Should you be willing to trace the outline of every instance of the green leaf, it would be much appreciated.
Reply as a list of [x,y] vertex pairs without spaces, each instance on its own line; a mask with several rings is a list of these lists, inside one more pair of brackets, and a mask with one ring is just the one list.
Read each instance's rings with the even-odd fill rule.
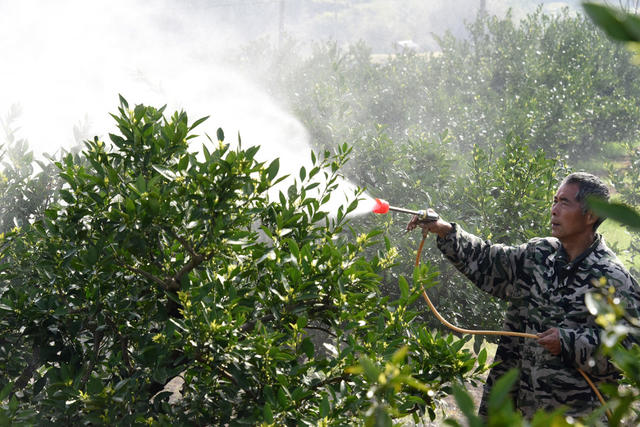
[[489,408],[499,408],[504,404],[513,386],[519,377],[519,372],[516,368],[509,371],[496,381],[491,391],[488,404]]
[[583,6],[587,14],[594,22],[598,26],[604,30],[611,38],[622,41],[635,42],[640,42],[640,18],[630,13],[625,13],[604,5],[592,3],[584,3]]
[[378,405],[375,409],[374,413],[369,416],[365,421],[365,427],[393,427],[393,421],[386,409]]
[[225,137],[224,132],[222,129],[223,128],[218,128],[217,131],[217,137],[218,141],[223,142]]
[[473,400],[469,394],[458,385],[456,383],[453,387],[453,391],[454,397],[459,408],[467,418],[470,427],[479,427],[483,425],[482,421],[476,414]]
[[96,394],[100,393],[103,389],[104,387],[101,380],[99,378],[91,377],[88,382],[87,385],[87,390],[89,394]]
[[104,201],[102,197],[97,193],[92,193],[94,192],[88,194],[98,205],[102,205]]
[[184,155],[180,160],[178,164],[178,170],[183,171],[185,171],[187,168],[189,164],[189,155]]
[[290,397],[291,397],[287,389],[283,386],[282,386],[278,388],[277,396],[279,405],[283,408],[287,408],[290,404]]
[[294,239],[288,238],[286,239],[287,245],[291,253],[296,259],[300,259],[299,252],[300,252],[298,244],[293,240]]
[[384,239],[385,249],[386,251],[390,251],[391,247],[391,242],[389,238],[385,234]]
[[391,359],[391,361],[395,364],[400,364],[406,358],[408,351],[408,346],[405,345],[396,351],[393,355]]
[[140,121],[146,111],[146,107],[144,105],[138,104],[140,105],[136,105],[134,109],[134,116],[137,121]]
[[122,106],[127,109],[129,108],[128,102],[126,100],[123,96],[119,94],[119,100]]
[[487,353],[485,348],[483,348],[478,355],[477,360],[477,361],[480,366],[482,366],[485,364],[487,357]]
[[136,208],[133,200],[129,198],[127,198],[125,202],[125,208],[127,212],[127,213],[131,215],[135,213]]
[[114,387],[114,391],[117,392],[125,386],[129,381],[129,380],[130,379],[126,378],[117,383]]
[[[35,396],[40,393],[45,386],[47,382],[47,377],[43,376],[34,383],[33,388],[33,395]],[[0,397],[0,401],[2,401],[3,400],[1,396]]]
[[308,318],[306,316],[302,315],[303,316],[299,316],[296,320],[296,324],[299,329],[301,329],[307,326],[308,322]]
[[4,401],[9,395],[13,387],[13,383],[11,382],[10,382],[6,384],[0,392],[0,402]]
[[16,412],[17,408],[18,410],[19,403],[16,397],[16,395],[13,395],[10,400],[9,405],[9,411],[12,412]]
[[93,265],[97,262],[99,254],[97,248],[93,246],[90,246],[87,250],[86,259],[85,259],[88,265]]
[[377,382],[380,372],[378,368],[368,357],[364,356],[360,358],[360,365],[363,369],[366,377],[369,382],[373,383]]
[[167,168],[157,165],[152,165],[152,168],[162,175],[162,176],[171,181],[175,180],[176,178],[176,174],[171,170]]
[[[211,116],[206,116],[197,120],[190,126],[189,131],[193,130],[195,128],[200,124],[208,119]],[[224,138],[224,135],[223,136]]]
[[135,184],[135,188],[141,193],[145,192],[147,188],[147,186],[145,178],[143,175],[139,175],[136,180]]
[[320,402],[319,413],[320,418],[324,418],[328,416],[330,412],[330,406],[328,398],[326,394],[325,394]]
[[592,197],[587,197],[587,203],[590,209],[597,215],[606,217],[621,223],[637,231],[640,231],[640,214],[632,208],[622,203],[608,202],[598,198]]
[[272,161],[270,165],[267,168],[267,175],[269,180],[273,180],[276,176],[279,170],[279,158],[276,158],[276,159]]
[[310,338],[306,337],[301,343],[301,349],[306,355],[309,359],[313,358],[313,357],[315,353],[314,345]]
[[409,285],[406,279],[402,276],[400,276],[398,281],[398,285],[400,289],[401,295],[401,299],[405,301],[408,297],[409,293]]
[[60,195],[64,201],[70,204],[74,203],[75,201],[75,197],[67,190],[60,190]]
[[186,329],[182,320],[170,318],[169,321],[170,322],[178,328],[183,331],[187,332],[187,329]]
[[[473,349],[475,353],[479,355],[480,350],[481,352],[482,345],[484,341],[484,337],[480,335],[474,335],[474,340]],[[484,363],[485,362],[481,363],[484,364]]]
[[267,401],[264,406],[263,411],[264,421],[269,424],[273,424],[274,422],[273,414],[271,406]]

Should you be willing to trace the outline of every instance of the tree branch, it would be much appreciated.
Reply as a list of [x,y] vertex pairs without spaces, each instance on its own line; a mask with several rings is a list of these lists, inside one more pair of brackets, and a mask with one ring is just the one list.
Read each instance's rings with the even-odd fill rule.
[[163,280],[152,274],[144,270],[133,267],[123,263],[121,263],[121,266],[126,269],[133,273],[138,274],[162,287],[164,289],[170,289],[171,285],[171,279],[167,280]]
[[328,329],[320,327],[312,326],[305,326],[304,329],[306,329],[317,330],[325,333],[335,338],[337,338],[337,335],[332,332]]
[[178,235],[173,229],[174,228],[166,228],[165,230],[182,245],[184,249],[186,249],[189,253],[192,259],[195,258],[199,257],[199,256],[195,251],[194,249],[189,243],[186,239]]
[[30,362],[29,362],[27,367],[18,378],[15,383],[15,390],[20,390],[27,386],[27,385],[33,376],[33,374],[36,370],[40,364],[40,351],[38,346],[33,346],[33,354]]
[[181,268],[179,272],[172,278],[167,281],[170,290],[179,290],[181,286],[181,282],[182,278],[194,269],[204,261],[205,257],[196,254],[195,256],[191,258],[189,262]]
[[130,375],[132,372],[132,365],[129,357],[128,348],[128,340],[126,336],[121,335],[116,324],[110,317],[105,315],[105,319],[117,337],[121,347],[122,359],[125,365],[127,371]]
[[98,329],[94,327],[93,329],[94,339],[94,350],[93,355],[89,361],[87,365],[86,371],[83,376],[81,380],[81,387],[79,388],[84,388],[94,368],[100,352],[100,348],[103,336],[103,331],[95,331]]

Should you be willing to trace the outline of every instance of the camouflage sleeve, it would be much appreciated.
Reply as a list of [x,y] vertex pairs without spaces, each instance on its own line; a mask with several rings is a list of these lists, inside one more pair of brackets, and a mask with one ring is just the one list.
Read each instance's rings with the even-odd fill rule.
[[456,224],[452,224],[454,227],[453,231],[443,238],[438,237],[437,241],[438,247],[454,266],[482,290],[498,298],[507,299],[519,293],[515,284],[517,275],[523,263],[524,254],[527,248],[526,244],[515,247],[506,246],[501,244],[492,244],[463,230]]
[[[559,328],[562,349],[561,356],[565,363],[573,364],[590,374],[600,377],[616,376],[619,372],[608,359],[598,351],[603,330],[599,327],[584,327],[576,329]],[[615,288],[615,296],[619,299],[628,315],[634,318],[640,317],[640,289],[636,281],[624,270],[617,270],[613,268],[606,272],[607,282]],[[640,344],[636,336],[629,334],[622,344],[628,348],[634,343]],[[622,324],[629,326],[627,322],[623,320]]]

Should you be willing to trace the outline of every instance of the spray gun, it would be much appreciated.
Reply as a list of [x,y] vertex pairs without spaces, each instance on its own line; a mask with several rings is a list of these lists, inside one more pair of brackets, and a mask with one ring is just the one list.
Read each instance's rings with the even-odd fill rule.
[[426,209],[422,210],[415,211],[407,209],[391,206],[384,200],[379,199],[375,199],[375,205],[373,209],[373,213],[383,214],[392,211],[414,215],[418,217],[422,221],[435,221],[439,219],[439,215],[435,214],[429,214]]

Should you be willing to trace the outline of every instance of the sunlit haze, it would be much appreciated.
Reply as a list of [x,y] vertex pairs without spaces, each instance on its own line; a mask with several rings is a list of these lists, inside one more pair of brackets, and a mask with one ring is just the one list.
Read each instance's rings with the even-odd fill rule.
[[[214,135],[217,127],[223,127],[229,140],[235,141],[239,132],[245,145],[261,145],[263,159],[280,157],[284,173],[292,173],[309,158],[309,137],[304,127],[264,90],[232,69],[225,57],[230,50],[259,37],[268,37],[275,43],[281,30],[303,39],[330,39],[351,42],[360,38],[389,49],[398,38],[416,39],[427,50],[431,33],[446,31],[446,27],[459,28],[476,13],[478,1],[463,0],[453,8],[444,1],[418,3],[411,2],[413,9],[402,9],[403,2],[398,1],[391,22],[405,22],[403,31],[388,28],[380,33],[368,29],[361,34],[349,33],[346,27],[329,19],[313,28],[305,28],[303,3],[272,1],[253,5],[246,2],[241,19],[231,20],[230,2],[180,1],[137,2],[133,1],[5,1],[0,1],[0,47],[3,59],[0,69],[0,117],[4,118],[11,109],[22,112],[13,126],[19,126],[19,136],[27,139],[36,153],[56,153],[60,147],[70,148],[77,138],[105,137],[115,127],[108,113],[116,111],[120,93],[132,104],[168,105],[168,112],[184,108],[193,120],[206,115],[212,116],[198,131]],[[487,7],[499,12],[506,10],[511,2],[488,2]],[[445,20],[436,20],[434,16],[447,16]],[[552,7],[565,4],[555,2]]]

